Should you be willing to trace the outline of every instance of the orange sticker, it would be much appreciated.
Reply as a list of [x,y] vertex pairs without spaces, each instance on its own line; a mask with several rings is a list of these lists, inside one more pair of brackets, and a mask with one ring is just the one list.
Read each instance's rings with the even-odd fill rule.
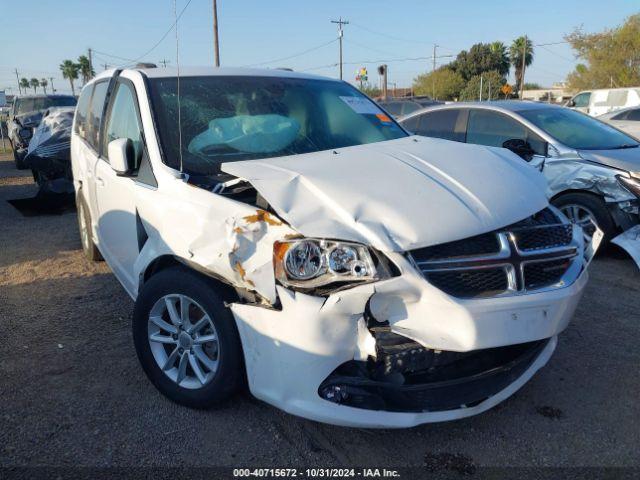
[[381,122],[386,123],[391,123],[391,119],[385,114],[383,113],[379,113],[375,115]]

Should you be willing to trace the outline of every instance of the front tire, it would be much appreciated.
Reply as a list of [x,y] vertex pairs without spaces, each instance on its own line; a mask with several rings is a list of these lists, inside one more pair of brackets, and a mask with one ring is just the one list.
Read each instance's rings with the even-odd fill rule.
[[17,170],[23,170],[27,168],[27,167],[24,162],[24,156],[26,155],[20,155],[14,147],[12,147],[13,154],[15,166]]
[[582,226],[585,234],[585,239],[589,242],[595,230],[596,225],[604,234],[603,242],[607,242],[616,235],[616,226],[608,210],[604,201],[596,195],[586,193],[574,192],[558,196],[551,203],[562,211],[569,219],[572,223],[576,223]]
[[181,267],[171,267],[152,276],[144,285],[135,303],[132,328],[136,352],[147,377],[161,393],[176,403],[193,408],[209,408],[229,398],[240,386],[244,377],[241,343],[234,319],[229,309],[225,307],[220,288],[214,281]]

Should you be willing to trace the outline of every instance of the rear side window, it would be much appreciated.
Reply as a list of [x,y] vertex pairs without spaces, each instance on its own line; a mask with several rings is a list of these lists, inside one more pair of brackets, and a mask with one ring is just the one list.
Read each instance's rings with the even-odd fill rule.
[[419,123],[414,131],[416,134],[431,137],[444,139],[453,141],[464,142],[465,139],[464,110],[458,109],[445,109],[422,114]]
[[622,106],[626,105],[628,95],[628,91],[624,90],[620,91],[613,90],[609,91],[606,102],[606,106]]
[[93,90],[93,84],[86,87],[82,90],[78,103],[75,115],[75,123],[74,132],[82,138],[86,140],[87,134],[87,129],[89,108],[91,97]]
[[88,120],[87,137],[85,138],[88,142],[96,151],[99,150],[100,132],[100,127],[106,95],[109,83],[106,81],[104,82],[100,82],[95,84],[94,90],[89,109]]

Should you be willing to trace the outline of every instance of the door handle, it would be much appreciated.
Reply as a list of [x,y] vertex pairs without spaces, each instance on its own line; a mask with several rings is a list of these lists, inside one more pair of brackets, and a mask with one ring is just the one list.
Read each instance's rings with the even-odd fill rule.
[[95,177],[95,181],[98,186],[104,186],[104,180],[100,177]]

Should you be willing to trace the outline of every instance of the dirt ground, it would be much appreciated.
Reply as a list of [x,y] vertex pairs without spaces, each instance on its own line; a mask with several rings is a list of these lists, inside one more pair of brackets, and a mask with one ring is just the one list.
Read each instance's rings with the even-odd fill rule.
[[640,273],[634,263],[620,251],[611,249],[594,260],[589,287],[570,327],[562,334],[552,361],[514,396],[493,410],[469,419],[402,430],[372,430],[339,428],[293,417],[242,393],[219,409],[198,412],[171,403],[157,392],[139,368],[130,332],[131,301],[104,263],[90,264],[82,255],[74,212],[25,217],[6,200],[32,197],[36,190],[28,172],[17,172],[6,154],[0,156],[0,466],[250,466],[274,467],[305,466],[416,466],[467,473],[480,466],[640,466],[639,444],[640,338],[638,304]]

